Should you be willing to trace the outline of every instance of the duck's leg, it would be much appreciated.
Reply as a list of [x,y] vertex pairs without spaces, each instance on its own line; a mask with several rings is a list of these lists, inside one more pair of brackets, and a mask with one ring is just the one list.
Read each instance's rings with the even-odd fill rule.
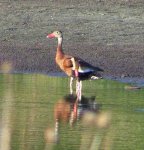
[[73,86],[72,88],[73,84],[73,79],[75,78],[71,77],[70,78],[70,94],[73,94]]
[[76,86],[76,92],[78,100],[82,101],[81,100],[82,92],[82,81],[78,81],[77,79],[76,83],[77,81]]
[[79,88],[80,93],[79,91],[79,100],[81,100],[82,94],[82,81],[79,82],[80,86],[79,84],[80,87]]
[[79,82],[80,81],[76,80],[76,94],[78,94],[79,86]]

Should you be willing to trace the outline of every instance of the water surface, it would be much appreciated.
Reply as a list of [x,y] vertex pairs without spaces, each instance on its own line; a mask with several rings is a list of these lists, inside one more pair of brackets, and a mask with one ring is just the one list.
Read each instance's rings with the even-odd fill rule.
[[69,96],[69,80],[65,77],[50,77],[46,75],[32,74],[1,74],[0,77],[0,149],[3,150],[94,150],[105,149],[114,150],[140,150],[144,149],[144,92],[143,88],[136,90],[130,90],[126,88],[128,85],[125,83],[121,83],[117,81],[107,80],[87,81],[83,82],[83,98],[81,102],[77,102],[75,96]]

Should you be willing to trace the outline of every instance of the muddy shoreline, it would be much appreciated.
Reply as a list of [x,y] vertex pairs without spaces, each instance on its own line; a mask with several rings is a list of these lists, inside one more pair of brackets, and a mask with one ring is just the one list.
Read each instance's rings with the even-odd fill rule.
[[72,1],[67,4],[66,0],[59,1],[22,1],[0,2],[1,9],[0,10],[0,37],[0,63],[1,65],[6,62],[11,63],[14,72],[36,72],[43,73],[60,72],[59,68],[56,65],[54,61],[57,42],[56,40],[48,40],[45,36],[55,30],[60,30],[63,32],[64,36],[63,48],[65,53],[79,57],[94,65],[104,69],[104,76],[109,76],[113,78],[127,77],[128,78],[144,78],[144,33],[143,35],[144,27],[144,2],[140,0],[135,1],[131,0],[128,1],[122,0],[117,3],[113,0],[95,1],[94,0],[86,2],[82,0],[76,2]]

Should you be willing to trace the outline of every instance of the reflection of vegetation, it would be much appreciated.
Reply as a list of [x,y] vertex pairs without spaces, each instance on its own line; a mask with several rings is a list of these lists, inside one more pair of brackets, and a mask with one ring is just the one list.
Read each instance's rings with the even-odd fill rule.
[[[11,149],[16,150],[20,149],[23,150],[27,149],[28,150],[34,149],[37,150],[45,148],[44,132],[47,127],[54,127],[54,120],[53,111],[56,101],[64,95],[69,92],[68,86],[68,82],[67,78],[48,77],[43,75],[33,74],[29,75],[27,74],[5,75],[0,74],[0,79],[0,118],[3,117],[2,110],[11,108],[10,122],[11,132]],[[113,81],[105,80],[98,81],[88,81],[84,82],[84,86],[83,93],[86,96],[96,95],[96,102],[102,104],[102,111],[111,111],[112,116],[112,120],[110,128],[108,128],[106,132],[99,132],[98,134],[102,136],[102,140],[106,140],[105,145],[111,142],[113,149],[143,149],[144,127],[143,112],[139,112],[135,111],[139,108],[144,108],[144,100],[143,102],[144,93],[143,89],[135,91],[131,91],[125,90],[125,84],[119,83]],[[71,149],[76,150],[81,148],[80,143],[87,138],[92,137],[92,134],[98,132],[93,129],[82,125],[81,122],[77,122],[73,128],[72,128],[61,123],[60,132],[61,140],[59,144],[54,146],[53,148],[58,150],[60,149],[67,150]],[[8,88],[10,89],[12,97],[12,101],[10,105],[9,100],[11,99],[7,99],[8,108],[4,108],[3,105],[5,100],[4,95]],[[95,140],[93,137],[93,141]],[[1,119],[0,122],[1,125]]]

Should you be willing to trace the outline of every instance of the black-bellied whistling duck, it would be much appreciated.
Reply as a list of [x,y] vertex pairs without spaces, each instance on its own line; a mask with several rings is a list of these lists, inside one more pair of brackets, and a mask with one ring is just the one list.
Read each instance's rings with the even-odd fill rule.
[[70,76],[70,93],[72,94],[73,92],[72,87],[73,79],[76,78],[78,79],[77,86],[77,93],[79,90],[79,99],[81,99],[81,94],[82,82],[80,81],[91,78],[92,79],[97,79],[102,77],[96,72],[100,71],[104,71],[103,70],[97,67],[95,67],[86,62],[79,58],[64,54],[63,50],[62,49],[62,39],[63,41],[62,33],[59,31],[55,31],[52,33],[47,35],[47,38],[57,38],[58,40],[58,44],[56,54],[56,59],[55,57],[56,62],[61,69],[62,70],[69,76]]

